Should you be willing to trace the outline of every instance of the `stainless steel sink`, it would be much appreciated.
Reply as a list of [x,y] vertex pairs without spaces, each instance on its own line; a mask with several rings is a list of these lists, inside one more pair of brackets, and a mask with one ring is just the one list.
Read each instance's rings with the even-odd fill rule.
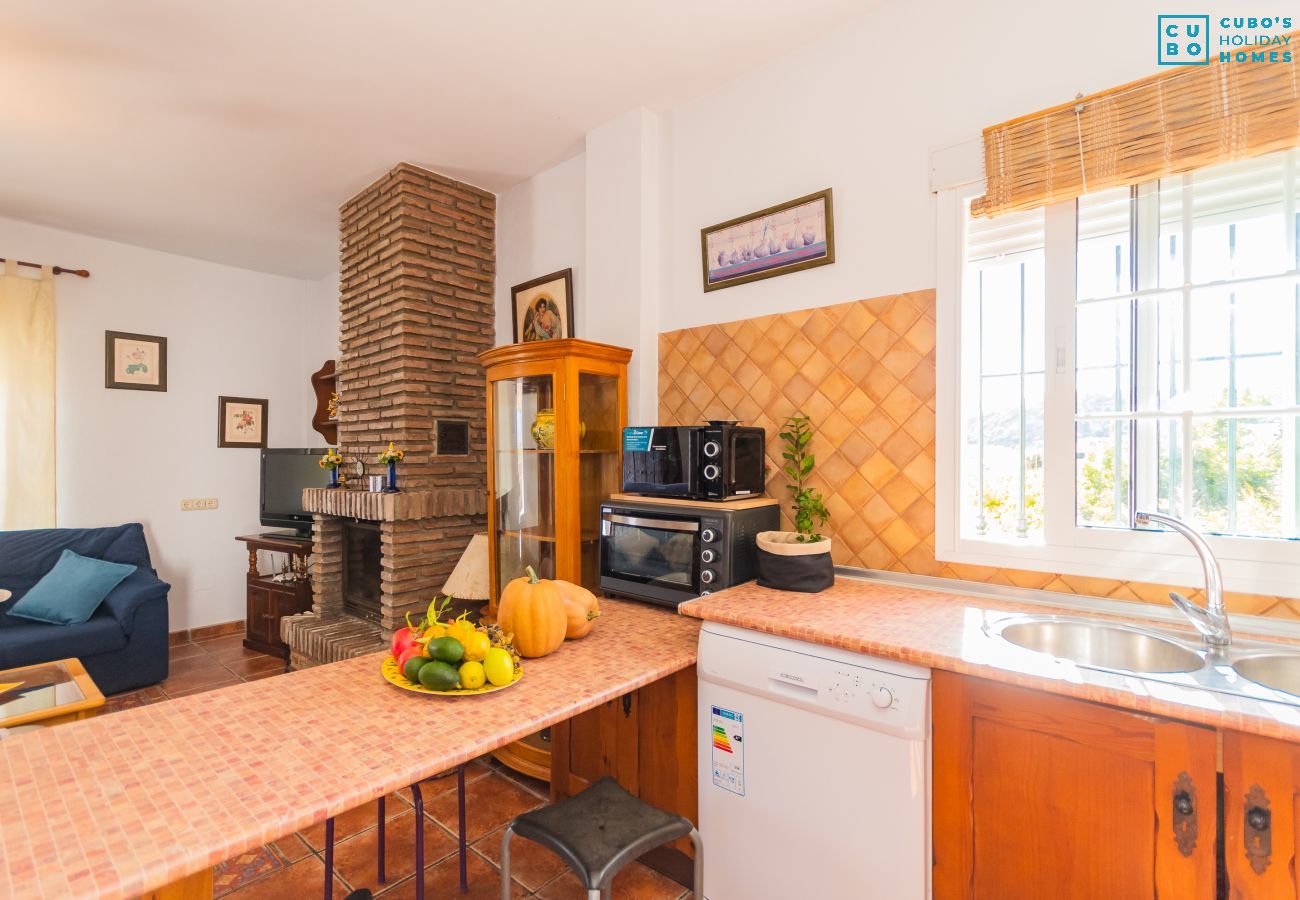
[[[1202,657],[1192,650],[1174,641],[1133,627],[1105,622],[1062,618],[1036,618],[1003,625],[999,630],[1002,638],[1015,645],[1089,667],[1137,673],[1185,673],[1201,669],[1205,665]],[[1294,684],[1300,691],[1300,665],[1294,669]]]
[[1237,673],[1250,680],[1266,687],[1300,697],[1300,655],[1292,654],[1274,654],[1248,657],[1237,660],[1233,666]]

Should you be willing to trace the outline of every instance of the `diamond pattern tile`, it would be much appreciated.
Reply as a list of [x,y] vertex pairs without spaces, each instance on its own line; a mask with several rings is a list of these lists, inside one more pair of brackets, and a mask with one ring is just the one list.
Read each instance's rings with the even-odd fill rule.
[[[826,531],[836,538],[835,560],[843,564],[1167,605],[1168,586],[945,563],[934,559],[935,407],[935,294],[926,290],[665,333],[659,336],[659,423],[690,424],[709,418],[736,418],[768,429],[769,494],[786,498],[777,431],[786,417],[798,410],[811,417],[818,431],[813,443],[818,464],[814,485],[823,492],[832,517]],[[1233,593],[1225,599],[1232,611],[1300,620],[1300,600]],[[1199,590],[1181,587],[1192,599],[1201,599]],[[783,510],[783,527],[792,527],[788,513]]]

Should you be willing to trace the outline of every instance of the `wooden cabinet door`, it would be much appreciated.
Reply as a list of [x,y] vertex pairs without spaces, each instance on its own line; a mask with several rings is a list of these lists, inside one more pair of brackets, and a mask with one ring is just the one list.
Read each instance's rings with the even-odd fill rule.
[[613,777],[632,793],[638,793],[637,694],[633,692],[558,724],[552,728],[552,770],[551,793],[553,801],[575,794],[605,775]]
[[[698,823],[697,717],[696,712],[697,681],[696,668],[692,667],[643,687],[637,693],[637,756],[639,796],[647,802]],[[682,838],[672,846],[693,857],[690,839]]]
[[1234,900],[1292,900],[1300,896],[1295,869],[1295,860],[1300,851],[1297,822],[1300,817],[1300,745],[1226,730],[1223,734],[1224,809],[1224,851],[1230,898]]
[[278,633],[272,634],[271,629],[274,624],[278,629],[278,619],[274,619],[274,603],[272,593],[269,589],[256,584],[250,583],[247,590],[246,636],[250,639],[267,643],[280,640]]
[[1090,900],[1097,898],[1213,900],[1215,893],[1217,787],[1215,731],[1095,704],[936,671],[933,677],[933,785],[934,897],[938,900],[1005,900],[1012,897]]

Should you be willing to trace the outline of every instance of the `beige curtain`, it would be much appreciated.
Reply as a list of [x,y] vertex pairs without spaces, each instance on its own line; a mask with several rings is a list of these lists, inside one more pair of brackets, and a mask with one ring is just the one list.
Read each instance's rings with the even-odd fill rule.
[[55,523],[55,328],[53,269],[43,266],[39,279],[19,275],[16,264],[10,259],[0,277],[0,530],[53,527]]

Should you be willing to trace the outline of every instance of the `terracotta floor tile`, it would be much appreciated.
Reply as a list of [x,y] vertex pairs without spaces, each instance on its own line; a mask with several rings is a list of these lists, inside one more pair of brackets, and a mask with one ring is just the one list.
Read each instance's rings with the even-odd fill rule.
[[[492,773],[467,785],[467,838],[471,843],[484,835],[501,827],[521,813],[542,805],[541,799],[498,773]],[[453,833],[457,832],[457,793],[453,790],[442,793],[425,803],[425,810]]]
[[[567,870],[567,864],[554,853],[530,840],[526,840],[516,835],[511,841],[511,861],[512,877],[530,891],[535,891]],[[501,842],[504,829],[499,829],[476,841],[473,847],[495,866],[500,866]]]
[[[230,646],[218,646],[208,649],[206,654],[209,658],[223,662],[238,659],[257,659],[274,658],[267,654],[247,648],[238,643]],[[205,646],[212,641],[199,646]]]
[[168,673],[170,678],[182,675],[206,673],[220,673],[225,667],[221,661],[217,660],[206,654],[202,654],[197,656],[180,659],[173,659],[169,661]]
[[[455,794],[457,787],[456,771],[453,769],[420,783],[426,809],[431,800],[446,793]],[[491,769],[477,761],[465,764],[465,780],[467,789],[474,782],[483,778],[492,773]],[[410,795],[408,790],[404,795],[409,799]]]
[[172,661],[206,655],[204,650],[195,644],[190,642],[180,643],[169,647],[169,659]]
[[310,855],[312,851],[308,845],[296,834],[291,834],[269,844],[271,848],[277,852],[280,857],[291,863]]
[[[686,888],[663,875],[639,863],[632,863],[614,878],[612,900],[678,900],[689,893]],[[586,900],[586,891],[572,872],[567,872],[536,893],[537,897],[543,900]]]
[[243,634],[236,633],[194,642],[209,653],[222,648],[237,647],[242,648]]
[[[226,896],[240,900],[294,900],[321,897],[324,884],[324,865],[318,857],[311,856],[250,883]],[[332,896],[341,900],[349,891],[335,878],[332,885]]]
[[280,669],[271,669],[241,676],[244,681],[250,681],[259,680],[280,675],[285,673]]
[[[335,817],[335,836],[336,848],[342,840],[377,825],[378,801],[372,801],[359,807],[347,811]],[[318,823],[298,833],[313,850],[323,850],[325,837],[325,823]],[[391,820],[412,807],[399,796],[390,795],[386,798],[385,809],[386,820]]]
[[167,690],[168,698],[175,699],[205,692],[242,683],[238,676],[231,676],[231,680],[212,683],[199,683],[189,687],[181,688],[172,687]]
[[268,655],[259,655],[254,657],[224,660],[224,666],[237,675],[242,676],[268,671],[279,674],[284,672],[284,660]]
[[213,871],[213,897],[220,897],[286,866],[285,862],[278,857],[270,848],[264,846],[217,865]]
[[549,783],[512,770],[507,770],[502,773],[506,777],[530,791],[544,800],[549,800]]
[[[385,837],[386,883],[383,887],[377,882],[377,858],[378,828],[371,828],[335,845],[334,872],[354,888],[366,887],[374,891],[407,877],[415,872],[415,816],[413,810],[409,810],[386,823]],[[455,855],[457,848],[455,839],[437,824],[426,817],[424,832],[425,867],[449,855]]]
[[[467,862],[469,889],[464,895],[459,890],[459,858],[454,854],[425,870],[425,897],[429,900],[500,900],[499,870],[478,854],[471,850]],[[410,878],[379,895],[384,900],[412,900],[415,896],[415,878]],[[528,893],[515,881],[511,896],[523,899]]]

